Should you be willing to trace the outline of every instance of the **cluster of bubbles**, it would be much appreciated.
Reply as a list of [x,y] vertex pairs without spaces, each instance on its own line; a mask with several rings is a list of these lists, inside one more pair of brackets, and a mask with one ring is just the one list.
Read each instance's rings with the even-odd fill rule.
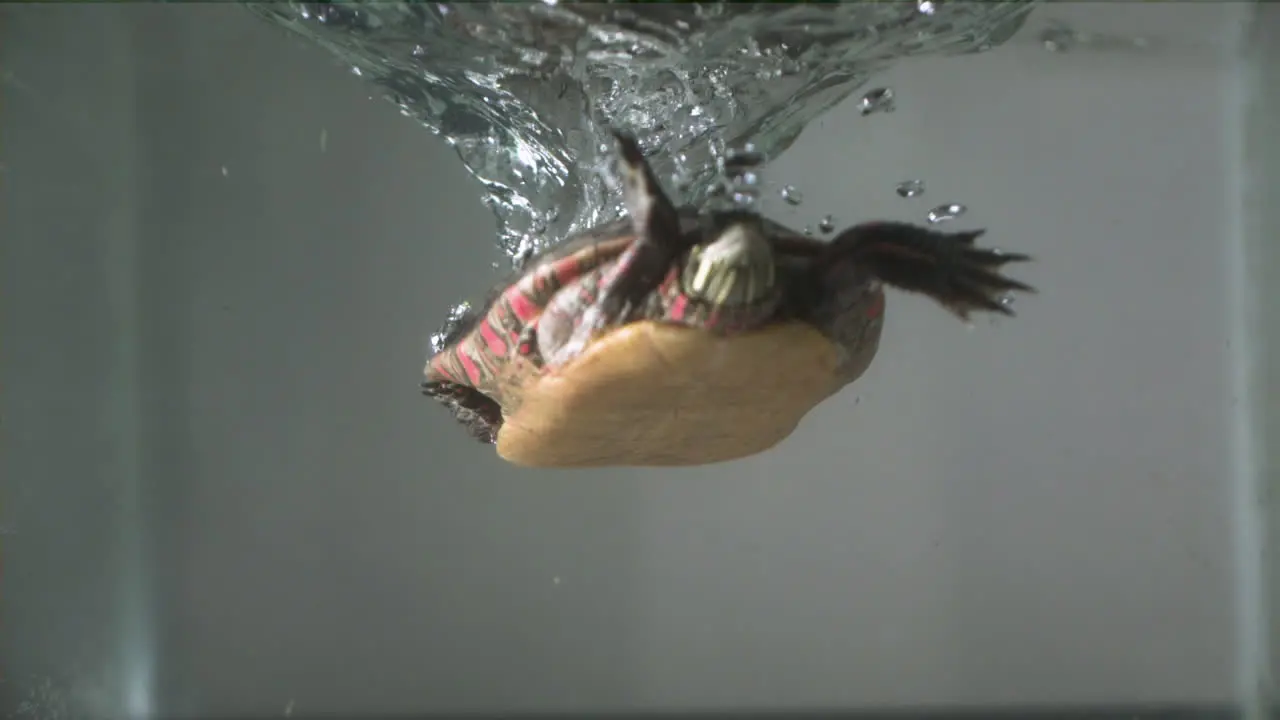
[[717,183],[712,186],[708,204],[714,208],[732,209],[759,213],[762,199],[762,171],[768,160],[767,156],[758,150],[753,143],[746,143],[739,147],[728,148],[717,160]]
[[[861,116],[866,116],[878,113],[887,113],[895,111],[895,93],[890,87],[879,87],[865,93],[857,102]],[[752,155],[749,172],[743,173],[737,164],[721,163],[720,168],[726,188],[739,188],[745,180],[747,185],[754,189],[757,185],[763,158]],[[925,218],[931,225],[956,219],[967,212],[967,206],[957,203],[945,203],[933,207],[925,213]],[[898,182],[894,189],[898,196],[905,199],[911,199],[923,196],[925,191],[925,182],[919,179],[909,179]],[[778,193],[788,206],[801,206],[804,201],[803,193],[793,184],[785,184]],[[818,224],[818,231],[824,234],[832,232],[834,228],[834,217],[826,214]],[[739,189],[737,193],[743,197],[751,197],[750,207],[755,208],[758,203],[758,192],[749,192]],[[812,234],[812,228],[805,228],[805,234]]]
[[[749,143],[727,148],[717,159],[715,180],[708,193],[706,205],[711,209],[722,210],[730,209],[761,212],[763,177],[769,158],[758,150],[753,143]],[[895,94],[891,87],[877,87],[864,94],[857,102],[861,116],[893,112],[895,108]],[[943,223],[958,218],[967,212],[967,207],[959,203],[943,203],[933,207],[924,213],[924,219],[931,224]],[[897,183],[893,189],[899,197],[906,199],[920,198],[925,193],[925,182],[920,179],[908,179]],[[804,204],[804,194],[795,184],[785,184],[777,192],[785,204],[795,208]],[[835,218],[828,213],[817,224],[818,232],[826,235],[835,229]],[[688,179],[682,168],[672,174],[671,181],[677,188]],[[813,235],[813,229],[807,226],[803,233]]]
[[[722,170],[738,161],[724,156],[750,143],[762,157],[778,157],[811,121],[861,88],[876,74],[905,58],[982,52],[1004,43],[1023,25],[1033,0],[976,3],[923,0],[909,3],[424,3],[390,0],[386,2],[292,2],[247,4],[253,11],[321,45],[379,89],[405,113],[449,141],[478,183],[498,222],[497,242],[513,261],[554,240],[611,219],[620,209],[617,194],[600,168],[612,160],[609,129],[623,129],[639,137],[660,177],[674,177],[673,190],[680,202],[697,203],[723,191]],[[882,87],[861,97],[865,113],[892,111],[894,93]],[[759,199],[745,171],[725,198]]]
[[470,302],[464,301],[458,303],[451,307],[439,330],[431,334],[429,339],[431,355],[435,355],[445,348],[448,344],[449,339],[456,331],[472,310]]

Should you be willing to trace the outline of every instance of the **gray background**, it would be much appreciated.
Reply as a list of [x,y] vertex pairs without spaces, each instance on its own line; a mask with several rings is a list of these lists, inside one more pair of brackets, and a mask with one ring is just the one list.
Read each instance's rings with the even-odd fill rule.
[[[1020,275],[1042,288],[1015,320],[966,328],[921,299],[894,295],[880,358],[859,384],[816,410],[780,449],[737,463],[681,471],[537,472],[508,468],[416,392],[428,337],[447,306],[493,279],[492,220],[453,152],[325,55],[233,6],[0,7],[2,256],[0,260],[4,535],[3,654],[10,686],[45,675],[64,699],[103,712],[199,715],[476,709],[676,708],[1225,700],[1233,693],[1239,599],[1233,590],[1232,474],[1238,469],[1231,274],[1233,216],[1229,54],[1239,4],[1094,4],[1041,9],[1018,40],[991,55],[904,63],[874,82],[898,93],[897,113],[863,118],[847,103],[814,125],[768,175],[802,188],[806,204],[774,213],[797,224],[875,217],[915,220],[942,201],[970,205],[961,227],[989,227],[990,242],[1038,256]],[[1149,52],[1115,47],[1048,54],[1034,36],[1048,18],[1071,19],[1083,30],[1151,37]],[[893,184],[913,176],[929,184],[924,199],[899,199]]]

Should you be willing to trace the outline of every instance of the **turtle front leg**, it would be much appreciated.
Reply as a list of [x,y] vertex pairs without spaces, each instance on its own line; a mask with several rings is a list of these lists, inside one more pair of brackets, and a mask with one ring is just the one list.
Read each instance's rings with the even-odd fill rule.
[[971,311],[989,311],[1011,316],[1015,314],[1008,304],[1007,293],[1014,291],[1035,293],[1035,288],[1001,274],[999,269],[1007,263],[1030,261],[1028,255],[975,246],[975,241],[985,230],[945,233],[914,225],[896,222],[875,222],[858,225],[843,232],[833,240],[828,250],[828,261],[821,263],[821,272],[838,272],[844,263],[863,274],[903,290],[927,295],[963,320],[968,320]]
[[566,344],[565,351],[571,353],[581,350],[592,336],[609,326],[626,320],[648,295],[658,289],[669,269],[696,240],[696,236],[682,232],[677,208],[665,194],[635,138],[620,132],[614,132],[619,149],[624,201],[630,217],[634,240],[618,259],[602,280],[597,300],[585,311],[579,324]]

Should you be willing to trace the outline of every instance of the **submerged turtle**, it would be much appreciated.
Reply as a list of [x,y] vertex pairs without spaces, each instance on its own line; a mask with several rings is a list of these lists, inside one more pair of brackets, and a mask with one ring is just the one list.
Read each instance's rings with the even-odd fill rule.
[[983,230],[945,233],[901,222],[859,223],[825,243],[748,212],[676,208],[664,194],[634,138],[617,133],[627,216],[571,238],[525,263],[519,275],[496,288],[483,306],[445,323],[443,347],[426,363],[423,392],[446,405],[477,440],[496,444],[499,456],[517,465],[551,467],[699,465],[763,452],[788,436],[811,409],[865,372],[878,348],[884,313],[884,284],[927,295],[964,320],[975,310],[1012,315],[1003,294],[1035,289],[999,274],[1001,265],[1030,257],[974,246]]

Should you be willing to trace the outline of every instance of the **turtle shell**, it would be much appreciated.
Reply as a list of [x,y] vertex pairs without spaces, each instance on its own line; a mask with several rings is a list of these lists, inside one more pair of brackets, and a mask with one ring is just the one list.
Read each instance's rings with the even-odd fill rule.
[[[851,364],[847,352],[805,322],[785,319],[781,293],[765,294],[754,302],[734,304],[694,302],[684,292],[686,264],[675,264],[630,320],[617,322],[580,349],[557,355],[540,352],[539,333],[570,333],[635,240],[627,224],[610,224],[533,258],[514,282],[502,284],[468,327],[458,329],[453,346],[432,358],[427,369],[428,382],[470,388],[496,403],[484,425],[498,425],[482,439],[496,442],[499,455],[515,465],[577,467],[612,465],[693,465],[736,458],[764,450],[789,435],[806,412],[866,368],[878,342],[879,314],[868,315],[873,332],[859,340],[864,352]],[[787,260],[801,260],[819,251],[820,244],[767,222],[763,227],[773,257],[782,272],[790,271]],[[694,232],[699,217],[694,209],[681,212],[681,232]]]

